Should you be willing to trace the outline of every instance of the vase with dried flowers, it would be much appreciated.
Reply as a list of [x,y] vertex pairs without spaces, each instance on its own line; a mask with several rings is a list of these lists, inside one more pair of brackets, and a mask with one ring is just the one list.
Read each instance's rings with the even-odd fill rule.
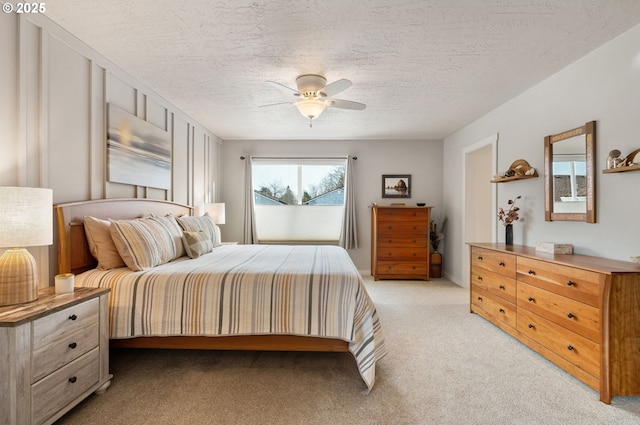
[[509,209],[505,211],[501,206],[498,210],[498,214],[497,216],[499,221],[502,222],[505,227],[505,245],[513,245],[513,230],[512,223],[519,220],[519,216],[518,212],[520,208],[516,206],[516,201],[522,197],[520,195],[515,198],[508,200]]
[[429,268],[429,278],[440,278],[442,275],[442,255],[438,250],[440,243],[444,238],[444,232],[447,222],[447,217],[445,216],[439,228],[434,220],[431,220],[430,225],[430,233],[429,233],[431,249]]

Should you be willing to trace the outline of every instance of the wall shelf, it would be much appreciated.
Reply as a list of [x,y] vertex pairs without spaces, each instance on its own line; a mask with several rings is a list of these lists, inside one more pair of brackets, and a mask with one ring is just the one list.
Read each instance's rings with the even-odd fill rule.
[[506,177],[499,177],[490,181],[492,183],[502,183],[526,179],[535,178],[539,177],[537,171],[530,166],[526,160],[522,159],[518,159],[511,164],[508,171],[513,173],[513,175]]
[[603,174],[614,173],[619,173],[623,172],[640,170],[640,164],[634,164],[632,165],[615,168],[601,170]]

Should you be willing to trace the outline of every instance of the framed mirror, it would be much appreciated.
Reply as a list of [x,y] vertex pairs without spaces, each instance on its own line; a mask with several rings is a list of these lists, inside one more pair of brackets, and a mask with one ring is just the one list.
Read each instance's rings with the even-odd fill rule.
[[595,121],[591,121],[580,127],[557,134],[545,137],[544,150],[545,194],[545,221],[582,221],[590,223],[596,223],[595,208],[595,183],[594,158],[596,137],[595,132]]

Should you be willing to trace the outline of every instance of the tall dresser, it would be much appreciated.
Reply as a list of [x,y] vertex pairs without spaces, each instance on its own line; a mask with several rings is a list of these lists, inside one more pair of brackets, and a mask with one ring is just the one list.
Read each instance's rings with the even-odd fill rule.
[[541,253],[530,247],[473,242],[470,246],[470,311],[483,317],[600,393],[600,401],[609,404],[612,396],[640,396],[640,265],[632,263],[589,256]]
[[416,279],[429,280],[429,228],[431,207],[395,206],[380,206],[374,205],[372,209],[372,217],[371,266],[374,279]]

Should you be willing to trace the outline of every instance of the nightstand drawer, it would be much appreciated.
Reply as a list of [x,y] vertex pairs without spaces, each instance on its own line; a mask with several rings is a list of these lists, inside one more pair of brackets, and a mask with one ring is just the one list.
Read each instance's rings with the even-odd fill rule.
[[51,344],[67,335],[78,331],[85,326],[90,326],[99,322],[99,306],[98,299],[94,298],[85,302],[81,303],[52,314],[45,318],[33,321],[33,350],[38,351],[43,347]]
[[32,412],[33,424],[40,424],[59,411],[61,407],[67,405],[97,384],[100,379],[99,349],[96,348],[33,385],[31,393],[32,399]]
[[32,374],[32,383],[37,381],[51,372],[79,357],[99,345],[99,333],[98,322],[87,326],[85,326],[73,333],[63,335],[52,343],[42,347],[33,353]]

